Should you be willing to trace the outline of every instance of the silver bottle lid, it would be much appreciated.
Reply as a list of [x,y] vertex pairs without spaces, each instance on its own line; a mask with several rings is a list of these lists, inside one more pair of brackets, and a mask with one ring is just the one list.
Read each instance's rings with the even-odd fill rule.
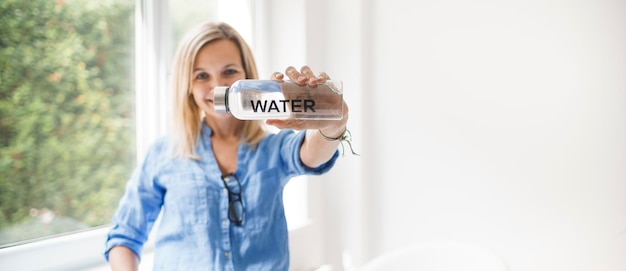
[[216,113],[225,113],[229,112],[226,102],[227,98],[227,92],[229,88],[230,87],[224,86],[216,86],[214,89],[214,96],[213,101],[214,105],[214,109]]

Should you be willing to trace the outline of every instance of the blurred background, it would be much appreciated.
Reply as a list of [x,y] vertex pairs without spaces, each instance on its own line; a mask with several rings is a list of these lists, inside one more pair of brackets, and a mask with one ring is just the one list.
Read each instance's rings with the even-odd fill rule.
[[350,128],[357,157],[348,150],[328,175],[295,179],[285,193],[289,223],[293,270],[357,270],[378,256],[405,247],[436,242],[461,242],[481,247],[505,261],[510,271],[587,270],[626,270],[626,2],[619,0],[406,1],[390,0],[289,0],[82,1],[26,1],[2,0],[0,10],[0,267],[20,266],[22,270],[100,270],[104,264],[102,256],[104,233],[130,173],[152,140],[167,131],[169,64],[181,34],[193,25],[207,19],[224,20],[237,28],[253,47],[262,78],[292,66],[308,65],[344,82],[344,96],[350,107]]

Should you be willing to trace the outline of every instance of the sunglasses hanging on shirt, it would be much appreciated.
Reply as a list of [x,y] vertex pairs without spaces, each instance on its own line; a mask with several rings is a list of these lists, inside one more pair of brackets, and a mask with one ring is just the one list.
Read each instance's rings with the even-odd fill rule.
[[241,226],[243,221],[244,212],[244,208],[242,200],[242,188],[240,182],[233,172],[232,173],[222,176],[222,180],[229,194],[229,203],[228,216],[231,222],[235,223],[237,226]]

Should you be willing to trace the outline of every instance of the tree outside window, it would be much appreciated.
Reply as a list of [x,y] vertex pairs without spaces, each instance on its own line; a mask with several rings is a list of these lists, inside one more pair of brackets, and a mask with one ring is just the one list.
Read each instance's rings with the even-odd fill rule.
[[2,0],[0,4],[0,247],[19,242],[108,224],[135,164],[133,67],[134,13],[134,1],[122,0],[89,1],[85,0]]

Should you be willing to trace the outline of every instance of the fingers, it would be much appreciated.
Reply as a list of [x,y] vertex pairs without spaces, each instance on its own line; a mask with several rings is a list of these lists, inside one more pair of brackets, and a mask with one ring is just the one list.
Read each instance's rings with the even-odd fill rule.
[[327,73],[323,72],[321,72],[318,78],[319,78],[319,82],[324,82],[330,79],[330,78]]
[[294,67],[292,66],[288,66],[285,72],[287,76],[288,76],[290,80],[294,81],[298,84],[303,84],[306,82],[307,78]]
[[314,74],[312,70],[308,66],[304,66],[301,68],[301,72],[306,78],[307,76],[307,83],[312,86],[315,86],[317,83],[317,79]]
[[306,83],[311,86],[315,86],[319,83],[325,82],[330,79],[327,73],[323,72],[320,73],[319,76],[316,76],[310,67],[305,65],[298,71],[295,67],[291,66],[287,67],[285,73],[290,80],[294,81],[298,84],[302,85]]
[[308,85],[313,87],[317,85],[320,79],[317,77],[315,75],[309,66],[303,66],[301,69],[302,74],[307,78],[307,83],[310,84]]
[[274,80],[283,81],[284,75],[282,73],[278,72],[273,72],[270,78],[272,80]]

